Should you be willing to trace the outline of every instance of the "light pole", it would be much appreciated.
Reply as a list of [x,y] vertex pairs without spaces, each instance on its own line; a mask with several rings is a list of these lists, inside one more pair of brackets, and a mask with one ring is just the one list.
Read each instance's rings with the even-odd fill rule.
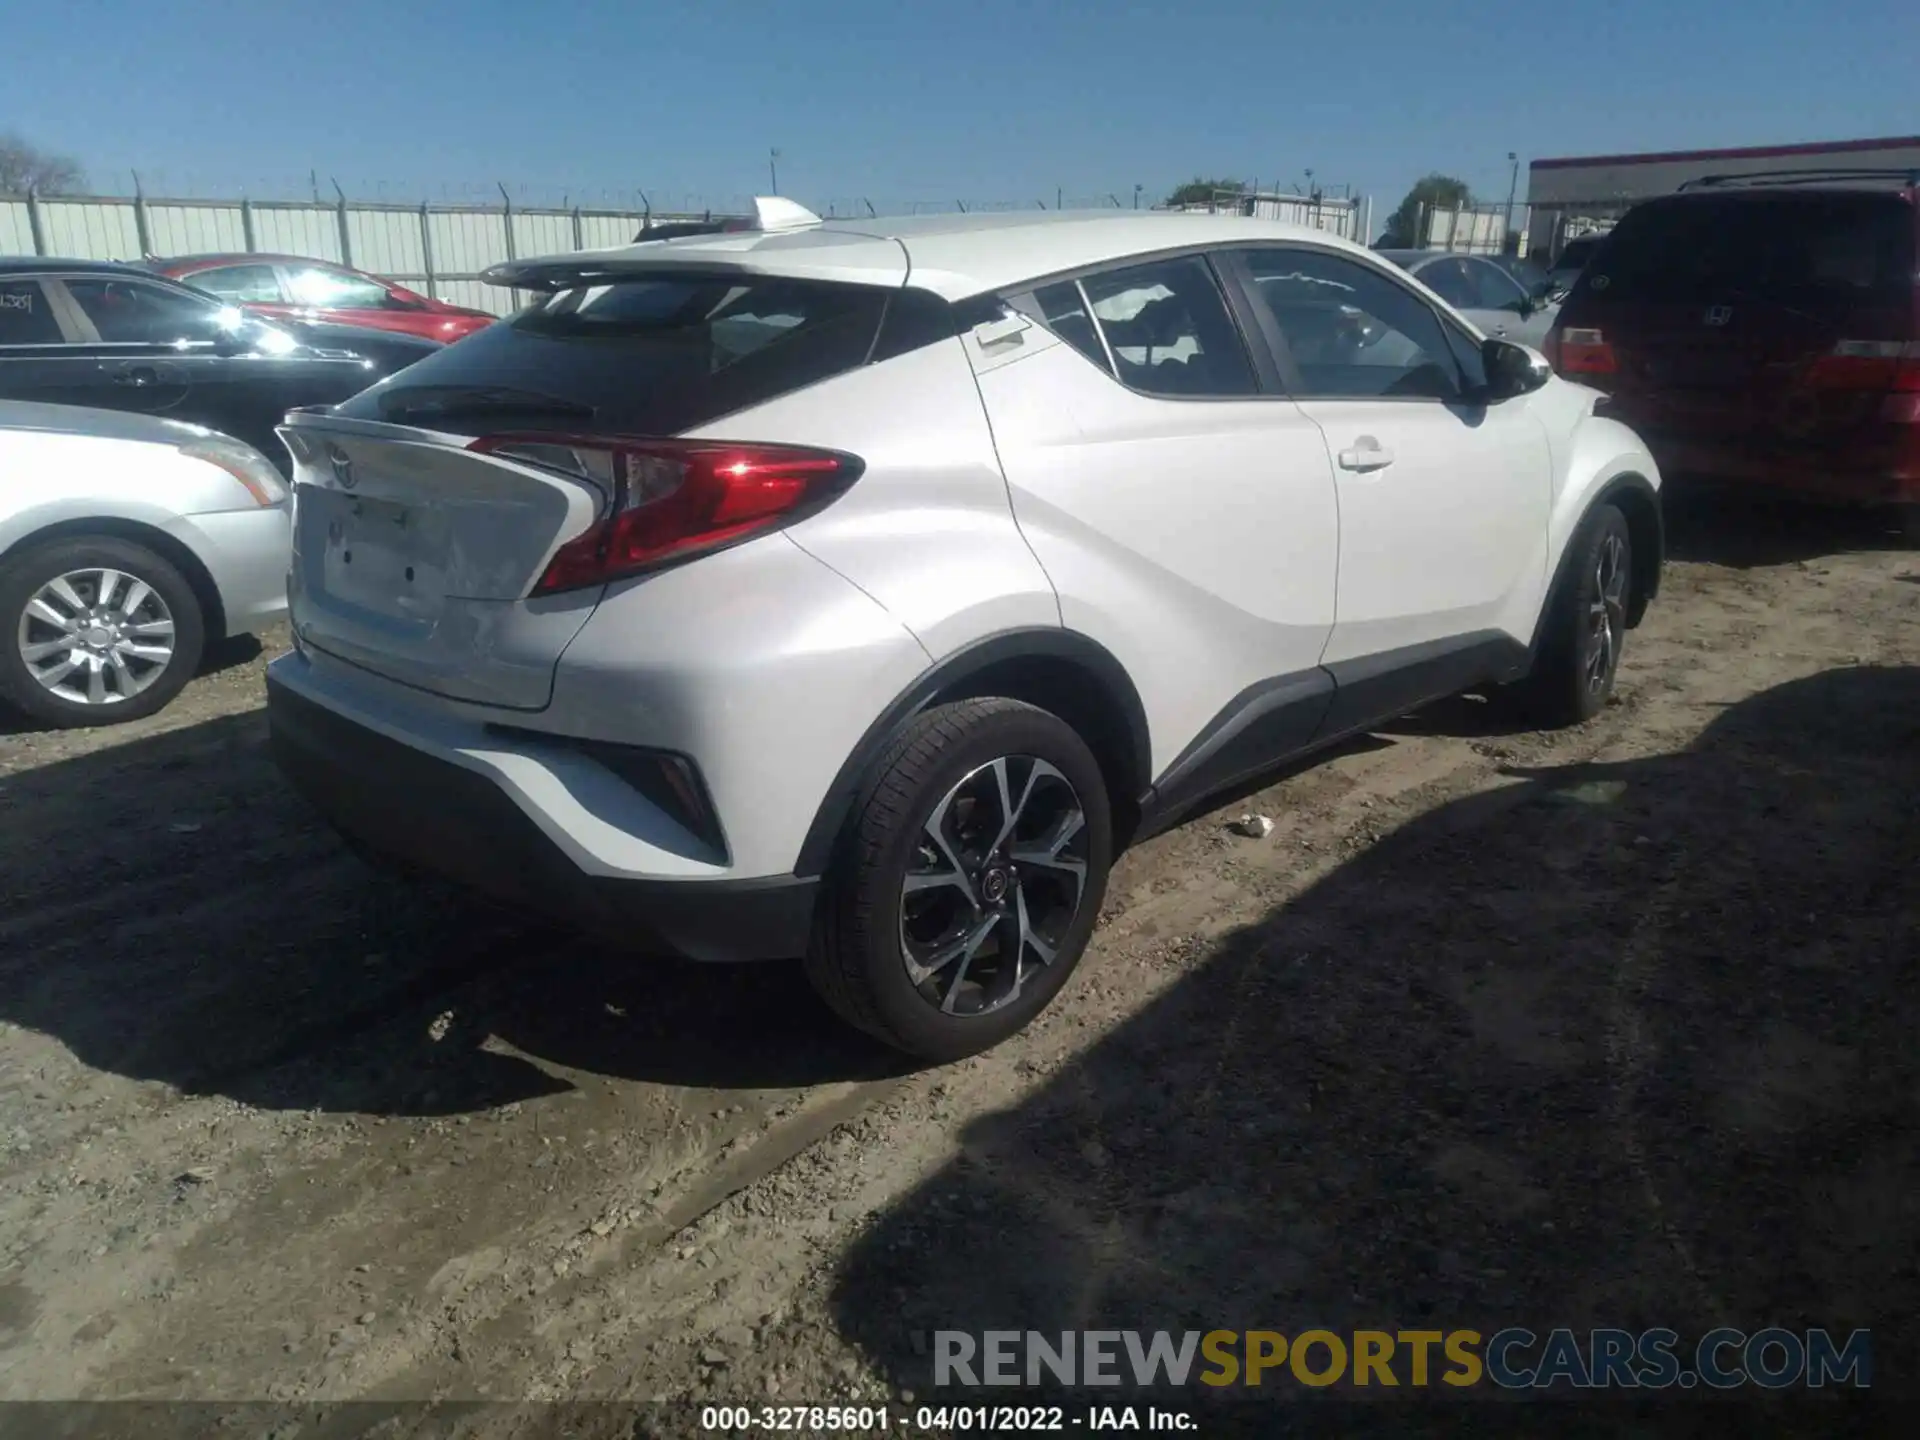
[[1502,238],[1502,252],[1505,253],[1509,238],[1513,233],[1513,216],[1517,186],[1518,161],[1516,152],[1508,152],[1507,157],[1511,165],[1509,195],[1506,208],[1504,232]]
[[777,197],[779,191],[777,176],[777,162],[781,155],[780,149],[774,148],[769,150],[769,164],[770,186],[771,193]]
[[1133,190],[1133,208],[1137,211],[1140,207],[1140,202],[1143,186],[1141,183],[1135,183]]

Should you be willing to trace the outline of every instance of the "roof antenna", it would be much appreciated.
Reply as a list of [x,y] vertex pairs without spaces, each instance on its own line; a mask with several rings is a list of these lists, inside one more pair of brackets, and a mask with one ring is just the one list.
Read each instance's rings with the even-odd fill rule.
[[819,215],[793,201],[778,197],[758,196],[753,201],[756,219],[755,228],[764,231],[796,229],[823,223]]

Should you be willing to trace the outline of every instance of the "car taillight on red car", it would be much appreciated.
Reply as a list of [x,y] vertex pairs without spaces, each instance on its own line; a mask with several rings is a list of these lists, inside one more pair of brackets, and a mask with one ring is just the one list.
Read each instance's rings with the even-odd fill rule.
[[1842,340],[1809,367],[1805,383],[1813,389],[1876,392],[1884,395],[1881,414],[1885,421],[1902,424],[1920,424],[1920,341]]
[[1555,372],[1563,376],[1596,375],[1611,375],[1617,371],[1617,360],[1612,345],[1605,340],[1602,330],[1595,328],[1569,327],[1549,335],[1547,356]]
[[472,442],[467,449],[585,480],[611,499],[596,525],[557,549],[532,593],[548,594],[602,583],[727,546],[803,516],[841,494],[861,474],[861,461],[847,454],[802,447],[693,440],[634,439],[542,433],[488,435]]

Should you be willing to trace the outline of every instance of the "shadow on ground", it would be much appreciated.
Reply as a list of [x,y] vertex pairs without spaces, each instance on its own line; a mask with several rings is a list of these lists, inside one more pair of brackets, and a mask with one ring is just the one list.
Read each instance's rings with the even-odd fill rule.
[[1850,553],[1897,551],[1920,551],[1903,535],[1897,517],[1883,510],[1820,505],[1786,496],[1750,493],[1680,481],[1668,481],[1663,498],[1669,558],[1744,568],[1774,566]]
[[[952,1330],[1386,1330],[1668,1326],[1692,1342],[1713,1326],[1873,1329],[1875,1395],[1914,1392],[1920,1217],[1920,669],[1833,670],[1725,709],[1687,751],[1642,761],[1525,773],[1518,784],[1426,814],[1223,944],[1169,995],[1070,1064],[1024,1105],[971,1127],[955,1162],[867,1232],[839,1270],[834,1301],[841,1330],[925,1399],[933,1391],[925,1332]],[[1278,1433],[1273,1402],[1310,1395],[1394,1399],[1410,1391],[1309,1390],[1277,1371],[1260,1391],[1183,1392],[1233,1433]],[[1367,1411],[1375,1421],[1476,1434],[1492,1412],[1452,1391],[1435,1411]],[[1658,1418],[1717,1434],[1716,1411],[1667,1395]],[[1814,1433],[1858,1433],[1829,1407],[1811,1418]],[[1634,1412],[1624,1401],[1593,1411],[1601,1434]],[[1292,1406],[1289,1422],[1356,1414]],[[943,1390],[937,1400],[1035,1398]]]
[[490,911],[463,895],[369,871],[282,783],[268,754],[263,713],[255,711],[125,743],[0,780],[0,1019],[54,1036],[88,1067],[272,1108],[430,1115],[463,1113],[572,1088],[552,1067],[687,1086],[776,1088],[897,1073],[900,1063],[830,1019],[794,964],[702,967],[606,949],[544,925]]

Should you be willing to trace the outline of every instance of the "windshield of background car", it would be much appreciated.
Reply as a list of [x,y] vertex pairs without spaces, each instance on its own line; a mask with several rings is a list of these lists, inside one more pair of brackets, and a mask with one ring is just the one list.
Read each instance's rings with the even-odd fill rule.
[[1585,265],[1599,244],[1599,240],[1592,238],[1582,238],[1571,241],[1563,248],[1556,265],[1558,269],[1576,269]]
[[566,415],[571,423],[645,434],[672,434],[859,367],[869,360],[893,290],[877,287],[755,276],[705,276],[676,273],[639,276],[541,294],[520,312],[412,365],[391,383],[378,385],[340,406],[336,413],[355,418],[429,424],[455,430],[488,428],[504,416]]
[[1915,221],[1912,207],[1894,196],[1829,194],[1689,199],[1641,207],[1624,217],[1582,279],[1583,292],[1625,300],[1690,303],[1744,295],[1802,305],[1880,303],[1904,304],[1913,286]]
[[1552,287],[1549,275],[1531,260],[1509,258],[1500,263],[1503,269],[1531,294],[1537,297]]

